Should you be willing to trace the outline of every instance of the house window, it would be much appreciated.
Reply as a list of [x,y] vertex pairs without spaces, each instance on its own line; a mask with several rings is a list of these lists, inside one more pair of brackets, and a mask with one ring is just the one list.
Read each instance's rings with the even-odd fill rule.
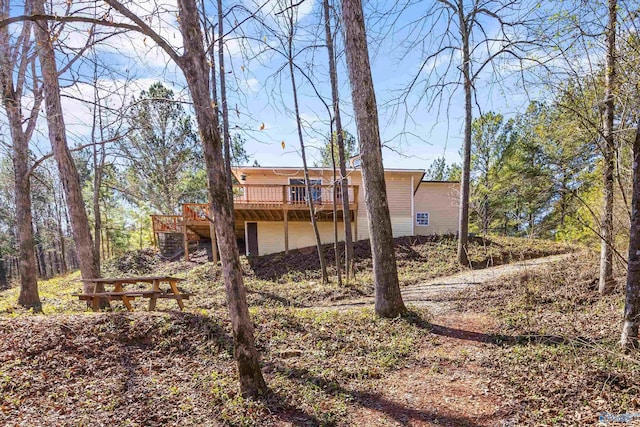
[[419,212],[417,213],[416,214],[416,221],[417,225],[424,226],[428,226],[429,224],[429,213],[425,212]]

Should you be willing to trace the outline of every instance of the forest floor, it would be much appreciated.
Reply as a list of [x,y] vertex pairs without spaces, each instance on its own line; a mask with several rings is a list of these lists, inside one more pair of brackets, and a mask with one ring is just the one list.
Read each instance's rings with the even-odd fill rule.
[[[0,294],[0,425],[121,426],[405,425],[424,426],[596,425],[600,417],[611,414],[630,420],[640,412],[640,362],[637,354],[624,355],[616,349],[623,294],[599,297],[596,291],[597,259],[589,252],[547,242],[518,239],[478,239],[470,247],[475,269],[460,269],[455,263],[455,242],[450,239],[406,238],[396,240],[399,275],[410,312],[401,319],[378,319],[370,306],[372,291],[369,248],[360,242],[356,248],[358,277],[345,286],[321,284],[313,250],[243,260],[248,296],[264,373],[271,394],[258,401],[244,399],[238,394],[230,331],[219,270],[210,263],[164,263],[148,252],[129,253],[107,267],[110,274],[173,274],[185,278],[184,289],[196,294],[185,312],[176,312],[173,301],[163,301],[159,312],[146,312],[137,300],[134,314],[116,306],[113,312],[91,313],[70,296],[79,286],[72,275],[40,283],[45,315],[27,313],[15,306],[16,288]],[[560,253],[560,257],[533,259]],[[501,267],[481,268],[518,261]]]

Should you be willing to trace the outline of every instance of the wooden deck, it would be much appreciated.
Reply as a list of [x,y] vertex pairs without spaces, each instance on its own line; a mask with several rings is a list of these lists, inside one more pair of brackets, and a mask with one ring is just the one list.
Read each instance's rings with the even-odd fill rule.
[[[286,224],[290,221],[310,221],[306,186],[301,185],[246,184],[234,186],[234,205],[236,224],[236,235],[243,238],[245,222],[266,221],[282,221]],[[184,234],[185,243],[202,237],[209,239],[213,234],[210,220],[213,216],[209,211],[208,204],[186,203],[182,205],[182,215],[152,215],[153,232],[155,237],[158,233],[177,233]],[[313,198],[317,221],[333,221],[333,197],[334,185],[312,185],[310,193]],[[349,206],[354,221],[358,207],[359,186],[348,186]],[[342,212],[342,200],[339,187],[338,192],[336,210]]]

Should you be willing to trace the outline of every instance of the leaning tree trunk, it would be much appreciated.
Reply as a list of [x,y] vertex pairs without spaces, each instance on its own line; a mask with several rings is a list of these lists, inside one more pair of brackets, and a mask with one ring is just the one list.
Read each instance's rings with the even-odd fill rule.
[[[196,0],[178,0],[180,30],[183,36],[184,54],[178,58],[178,64],[183,71],[193,100],[195,112],[203,147],[209,185],[210,207],[214,215],[215,227],[219,244],[221,263],[234,339],[235,353],[239,374],[241,395],[255,397],[267,392],[267,387],[260,369],[257,350],[255,346],[253,325],[250,318],[235,234],[231,201],[229,196],[227,178],[222,151],[222,143],[216,123],[210,92],[206,55],[202,39]],[[132,13],[122,8],[118,3],[109,1],[113,6],[132,19]]]
[[321,238],[319,233],[314,204],[313,196],[311,189],[310,180],[303,135],[297,95],[297,88],[295,78],[293,58],[293,11],[289,10],[288,58],[288,62],[292,86],[294,103],[294,109],[296,118],[297,128],[303,164],[305,187],[307,201],[310,213],[310,218],[315,238],[322,277],[322,283],[328,283],[328,276],[325,257],[323,252]]
[[614,242],[613,221],[614,185],[614,171],[615,167],[614,158],[615,151],[613,130],[614,122],[614,101],[613,88],[615,81],[616,67],[616,56],[615,36],[617,16],[617,0],[609,0],[609,19],[607,31],[607,65],[605,81],[605,108],[603,160],[604,164],[603,179],[603,214],[601,224],[601,253],[600,262],[599,293],[604,294],[610,293],[614,289],[613,264],[613,253],[612,246]]
[[[90,226],[86,212],[79,176],[72,156],[67,143],[66,130],[62,110],[56,60],[48,27],[47,21],[40,21],[35,24],[35,30],[44,88],[46,114],[50,140],[70,212],[72,231],[77,250],[81,273],[83,278],[99,278],[99,269],[90,230]],[[34,13],[44,14],[44,0],[34,0]],[[90,284],[85,284],[85,291],[91,291]],[[106,300],[101,302],[101,306],[107,305]]]
[[362,158],[362,171],[365,193],[365,202],[367,211],[373,263],[375,290],[375,309],[377,314],[384,317],[395,317],[406,311],[400,291],[393,242],[393,237],[386,192],[376,100],[371,73],[363,12],[361,0],[342,0],[342,10],[344,26],[346,56]]
[[[323,1],[324,12],[326,41],[329,59],[329,71],[331,83],[332,99],[336,131],[339,159],[339,163],[341,179],[341,195],[345,241],[345,273],[347,281],[350,275],[354,278],[355,272],[354,251],[351,215],[349,204],[348,182],[346,168],[346,162],[344,148],[344,140],[339,103],[339,96],[337,74],[333,40],[331,30],[331,24],[329,4],[328,0]],[[333,153],[333,141],[331,141],[332,151]]]
[[637,124],[636,134],[633,146],[633,170],[632,211],[630,231],[626,292],[623,325],[621,339],[621,345],[625,348],[629,349],[638,347],[638,337],[640,321],[640,119]]
[[459,226],[459,233],[457,253],[458,261],[461,265],[469,266],[468,249],[469,198],[470,196],[470,170],[471,148],[472,140],[471,136],[472,114],[472,84],[470,70],[469,34],[467,30],[466,19],[464,15],[463,2],[460,0],[457,7],[462,43],[463,60],[462,67],[465,102],[464,136],[463,147],[463,160],[460,187]]

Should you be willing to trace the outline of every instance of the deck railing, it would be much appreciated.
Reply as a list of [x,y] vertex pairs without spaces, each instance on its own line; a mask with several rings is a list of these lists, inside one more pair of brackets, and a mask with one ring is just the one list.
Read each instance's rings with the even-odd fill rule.
[[183,209],[183,218],[187,221],[205,221],[209,215],[208,210],[208,204],[186,203],[182,205]]
[[[307,188],[303,185],[246,184],[234,186],[234,205],[236,209],[304,209],[308,202]],[[195,221],[206,221],[209,216],[208,204],[192,203],[184,203],[182,207],[182,215],[152,215],[153,232],[183,232],[183,224]],[[333,207],[333,195],[334,187],[330,185],[311,185],[309,193],[317,209],[327,209]],[[348,190],[350,207],[357,205],[358,187],[349,185]],[[341,211],[342,205],[341,189],[337,186],[337,208]]]
[[[289,185],[255,184],[248,184],[234,186],[234,204],[238,205],[247,204],[270,204],[293,205],[303,205],[307,204],[308,199],[306,186],[301,184]],[[333,205],[333,185],[310,185],[310,196],[316,205]],[[357,199],[358,187],[349,185],[348,190],[349,200],[352,205]],[[338,205],[342,204],[341,188],[336,186]]]
[[152,224],[154,232],[182,232],[182,216],[176,215],[151,215],[152,220]]

